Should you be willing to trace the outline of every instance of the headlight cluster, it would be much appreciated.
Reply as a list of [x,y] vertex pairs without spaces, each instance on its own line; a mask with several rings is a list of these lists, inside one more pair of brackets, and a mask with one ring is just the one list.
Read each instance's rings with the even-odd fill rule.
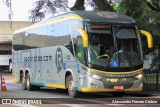
[[143,77],[143,74],[139,74],[135,76],[135,78],[140,79],[144,78]]
[[83,72],[91,77],[91,78],[99,80],[103,78],[101,76],[90,73],[84,70],[83,71]]
[[102,77],[94,74],[90,74],[91,77],[98,80],[102,79]]

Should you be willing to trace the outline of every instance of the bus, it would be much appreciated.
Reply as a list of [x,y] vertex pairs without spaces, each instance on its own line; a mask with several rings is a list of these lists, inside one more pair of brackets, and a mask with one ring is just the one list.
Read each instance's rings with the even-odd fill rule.
[[42,21],[25,28],[18,30],[14,32],[13,37],[12,46],[13,44],[12,73],[13,81],[21,83],[24,90],[36,90],[42,87],[46,87],[60,89],[64,89],[68,90],[69,96],[74,97],[78,97],[81,93],[98,92],[111,92],[115,96],[122,96],[126,92],[131,92],[142,91],[143,87],[143,55],[142,44],[140,34],[141,34],[147,38],[148,48],[152,48],[152,37],[150,33],[144,30],[140,30],[137,28],[135,20],[125,15],[118,13],[114,12],[98,11],[76,11],[67,13]]

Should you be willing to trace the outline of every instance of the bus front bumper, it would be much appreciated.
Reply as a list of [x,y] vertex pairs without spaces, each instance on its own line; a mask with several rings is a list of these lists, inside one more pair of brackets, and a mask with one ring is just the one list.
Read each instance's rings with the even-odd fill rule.
[[143,90],[143,88],[133,88],[121,90],[108,89],[98,88],[81,88],[81,91],[84,92],[138,92]]

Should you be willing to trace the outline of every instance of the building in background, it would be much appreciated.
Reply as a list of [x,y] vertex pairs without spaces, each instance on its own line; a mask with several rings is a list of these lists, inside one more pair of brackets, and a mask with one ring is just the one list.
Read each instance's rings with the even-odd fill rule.
[[32,24],[33,24],[33,22],[25,21],[0,21],[0,70],[7,71],[11,71],[11,64],[12,66],[11,62],[12,42],[12,36],[15,30],[23,28],[28,26]]

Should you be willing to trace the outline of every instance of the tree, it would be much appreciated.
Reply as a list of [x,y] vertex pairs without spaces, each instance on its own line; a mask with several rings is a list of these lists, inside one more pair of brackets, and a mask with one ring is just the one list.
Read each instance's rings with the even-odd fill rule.
[[75,4],[74,5],[71,9],[72,11],[77,10],[85,10],[84,4],[85,0],[76,0]]
[[147,0],[149,5],[153,10],[157,10],[160,11],[160,0]]
[[[144,46],[144,53],[148,53],[149,52],[153,54],[154,54],[155,58],[152,64],[152,66],[157,67],[160,65],[160,51],[159,51],[159,55],[155,55],[158,53],[155,54],[155,50],[156,50],[158,46],[159,48],[158,50],[160,50],[160,19],[160,0],[122,0],[122,1],[119,6],[118,6],[114,9],[119,12],[127,15],[133,17],[136,21],[139,28],[139,29],[143,29],[150,32],[152,34],[153,38],[154,46],[153,48],[149,50]],[[146,44],[144,43],[146,42],[142,41],[143,44]]]
[[97,10],[106,11],[113,11],[113,6],[110,4],[112,4],[111,0],[93,0],[93,1],[97,7]]
[[[113,12],[113,9],[111,5],[111,0],[107,1],[108,0],[87,0],[87,2],[86,3],[92,7],[93,7],[98,10],[105,11],[111,11],[112,10]],[[85,0],[76,0],[75,4],[74,5],[71,9],[72,11],[77,10],[85,10],[84,3],[85,5]]]
[[[160,34],[160,30],[159,32],[160,25],[159,27],[160,23],[160,12],[159,8],[160,4],[160,0],[126,0],[122,0],[121,4],[116,8],[118,12],[125,14],[127,14],[129,16],[133,17],[136,21],[140,29],[144,29],[150,32],[151,32],[151,33],[154,37],[154,38],[158,36],[159,38]],[[154,2],[154,3],[151,2],[155,1]],[[130,3],[128,2],[130,1]],[[134,6],[131,6],[132,5]]]
[[7,7],[8,9],[9,7],[8,17],[10,21],[10,28],[12,28],[12,19],[13,15],[12,6],[12,0],[3,0],[3,2]]
[[12,8],[12,0],[3,0],[3,2],[9,9],[8,17],[10,21],[11,20],[12,20],[13,15]]
[[8,17],[10,21],[11,20],[12,20],[13,15],[12,6],[12,0],[3,0],[3,2],[9,9]]
[[54,16],[54,14],[58,14],[58,13],[63,11],[67,11],[68,7],[68,5],[67,7],[68,1],[66,0],[38,0],[40,1],[36,1],[35,4],[34,2],[35,8],[30,11],[30,16],[29,18],[33,20],[31,21],[39,21],[43,19],[45,17],[47,16],[45,15],[50,15]]
[[30,16],[29,18],[33,20],[31,21],[39,21],[46,17],[46,15],[49,15],[54,16],[54,15],[59,13],[62,12],[68,12],[70,10],[74,11],[79,10],[85,10],[85,4],[89,5],[96,9],[97,10],[107,11],[111,11],[112,10],[113,12],[113,6],[110,4],[112,3],[111,0],[107,1],[109,0],[85,0],[87,1],[83,0],[76,0],[73,6],[74,7],[69,8],[68,6],[69,0],[39,0],[35,2],[35,6],[30,12]]
[[120,5],[117,6],[116,11],[127,15],[133,17],[134,17],[137,12],[139,12],[139,9],[141,4],[141,0],[122,0],[120,4]]

